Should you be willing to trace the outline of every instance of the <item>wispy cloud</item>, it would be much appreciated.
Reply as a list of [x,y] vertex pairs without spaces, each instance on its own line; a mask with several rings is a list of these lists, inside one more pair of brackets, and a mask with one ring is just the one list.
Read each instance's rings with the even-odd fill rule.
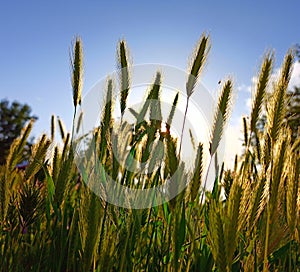
[[238,92],[244,92],[251,93],[251,86],[244,84],[242,84],[238,86],[237,89]]

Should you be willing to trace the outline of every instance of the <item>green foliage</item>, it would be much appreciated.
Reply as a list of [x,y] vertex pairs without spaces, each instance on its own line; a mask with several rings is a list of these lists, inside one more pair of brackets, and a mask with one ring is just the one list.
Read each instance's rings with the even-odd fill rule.
[[[74,149],[76,143],[71,134],[65,132],[62,121],[58,119],[62,145],[55,144],[55,117],[51,122],[51,136],[44,135],[33,145],[28,167],[23,171],[15,167],[22,157],[33,122],[25,126],[19,138],[14,139],[5,164],[0,166],[0,271],[7,271],[263,271],[298,271],[300,263],[300,230],[299,205],[300,155],[299,140],[293,141],[291,129],[284,125],[284,106],[289,102],[286,93],[293,55],[288,53],[279,79],[273,87],[272,100],[268,101],[266,129],[263,133],[256,130],[271,71],[273,56],[267,55],[262,65],[250,117],[243,120],[245,151],[241,157],[236,157],[235,168],[218,171],[213,192],[205,192],[206,198],[200,198],[201,185],[206,183],[207,176],[203,175],[205,160],[205,144],[209,145],[210,156],[214,155],[222,136],[225,123],[228,119],[233,86],[230,80],[226,81],[221,91],[217,105],[210,143],[195,143],[195,139],[190,135],[197,152],[192,170],[187,169],[178,152],[178,139],[172,135],[170,130],[180,93],[176,95],[167,120],[166,131],[161,131],[161,121],[156,117],[161,115],[161,74],[157,73],[144,103],[139,111],[129,109],[136,119],[134,125],[123,121],[118,125],[114,120],[113,80],[107,79],[105,108],[102,113],[99,127],[95,129],[85,160],[91,166],[95,159],[102,161],[103,168],[94,167],[91,172],[79,174],[74,161]],[[133,188],[153,187],[164,183],[173,175],[174,183],[169,192],[176,193],[176,197],[161,205],[146,209],[127,209],[109,204],[96,196],[82,180],[89,175],[91,184],[100,178],[102,182],[108,182],[103,174],[104,170],[118,182]],[[196,81],[187,80],[187,92],[191,95],[206,57],[208,37],[203,36],[200,40],[190,73]],[[82,79],[82,49],[81,40],[76,40],[73,55],[73,90],[79,90]],[[123,70],[127,75],[121,75],[120,81],[126,89],[120,92],[122,113],[127,106],[126,99],[130,92],[130,86],[126,80],[130,78],[129,70]],[[121,41],[118,48],[120,67],[125,68],[128,64],[125,42]],[[74,112],[80,103],[80,92],[74,92]],[[137,161],[145,163],[145,170],[141,173],[135,170]],[[118,137],[114,137],[112,128],[118,126]],[[116,160],[113,152],[117,152],[121,161]],[[179,192],[181,183],[188,188]],[[251,140],[251,134],[255,134],[255,145]],[[125,162],[132,168],[126,169],[122,166]],[[73,124],[73,132],[78,125]]]

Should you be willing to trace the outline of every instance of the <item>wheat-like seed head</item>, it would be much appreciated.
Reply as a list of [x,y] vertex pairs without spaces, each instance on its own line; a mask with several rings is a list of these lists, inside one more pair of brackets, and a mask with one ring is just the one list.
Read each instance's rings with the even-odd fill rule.
[[55,115],[52,115],[51,118],[51,139],[53,142],[55,135],[55,134],[56,124],[55,126],[56,120]]
[[130,70],[129,51],[127,47],[126,42],[125,40],[121,40],[119,43],[117,50],[117,64],[119,72],[120,95],[121,96],[120,103],[121,113],[123,114],[125,110],[127,102],[127,98],[129,93],[130,83]]
[[281,128],[285,114],[286,110],[286,92],[290,78],[292,69],[293,59],[293,55],[290,53],[288,53],[285,58],[281,69],[281,73],[277,83],[274,88],[275,88],[272,97],[271,101],[270,106],[267,110],[267,131],[271,138],[273,145],[278,138],[279,132]]
[[242,187],[238,183],[238,179],[234,179],[227,202],[226,213],[226,218],[224,226],[225,242],[227,261],[227,268],[231,269],[233,257],[234,253],[236,249],[238,234],[240,225],[239,226],[240,209],[240,205],[242,194]]
[[58,122],[60,134],[63,141],[65,141],[66,135],[66,131],[65,126],[61,118],[58,117]]
[[189,98],[192,94],[197,83],[197,81],[203,69],[208,53],[210,49],[209,36],[203,34],[198,43],[192,55],[188,69],[188,79],[186,85],[186,93]]
[[210,155],[212,156],[216,151],[222,136],[224,128],[229,117],[232,94],[232,90],[233,88],[231,80],[227,80],[224,85],[220,94],[217,107],[215,111],[214,123],[213,124],[212,129],[212,133],[210,143]]
[[209,241],[212,254],[214,258],[216,265],[219,269],[221,271],[226,271],[227,261],[227,255],[225,243],[225,238],[222,218],[223,214],[222,215],[223,212],[222,207],[220,207],[214,200],[210,202],[209,207],[209,222],[210,228],[208,234]]
[[10,148],[10,150],[6,160],[6,167],[8,172],[12,171],[19,162],[23,160],[22,155],[23,157],[23,151],[33,126],[34,121],[33,119],[22,129],[20,137],[16,139],[15,139]]
[[161,128],[162,117],[161,106],[161,88],[162,76],[160,72],[157,72],[156,75],[154,83],[150,93],[151,97],[150,110],[149,116],[150,120],[150,126],[154,128],[152,129],[160,130]]
[[287,177],[287,193],[286,198],[287,216],[287,220],[290,230],[290,231],[293,235],[298,221],[299,223],[299,205],[297,208],[297,202],[299,195],[299,190],[300,186],[299,182],[300,178],[300,159],[299,155],[291,153],[289,155],[289,166],[288,168],[289,174]]
[[76,133],[79,133],[79,131],[81,127],[83,120],[83,114],[84,116],[83,111],[80,111],[79,118],[78,116],[76,128]]
[[202,180],[203,164],[203,144],[199,143],[197,150],[197,153],[195,161],[194,169],[194,173],[191,181],[190,188],[190,198],[191,202],[194,202],[196,198],[199,193],[199,191],[201,184]]
[[255,95],[252,104],[250,127],[250,131],[252,132],[256,132],[256,125],[261,112],[262,107],[266,93],[269,80],[272,71],[273,59],[274,58],[272,53],[268,53],[264,59],[261,68],[258,78],[258,80],[255,91]]
[[33,146],[32,153],[32,159],[30,163],[26,168],[25,173],[25,179],[29,179],[34,175],[40,170],[42,165],[44,164],[48,149],[51,143],[51,141],[47,138],[46,134],[43,134],[39,141]]
[[178,91],[173,101],[171,110],[167,119],[166,126],[167,133],[170,133],[170,129],[174,116],[178,101],[179,95]]
[[71,58],[71,62],[72,80],[73,98],[73,102],[75,110],[76,110],[77,106],[81,104],[81,97],[83,81],[83,55],[82,42],[80,37],[76,37]]

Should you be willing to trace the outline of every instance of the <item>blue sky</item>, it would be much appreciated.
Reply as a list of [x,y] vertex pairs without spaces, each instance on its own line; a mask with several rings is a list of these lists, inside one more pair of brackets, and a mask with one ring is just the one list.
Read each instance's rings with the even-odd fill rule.
[[126,38],[134,64],[151,63],[161,63],[175,66],[186,70],[188,58],[201,34],[205,32],[210,34],[212,46],[204,74],[203,80],[207,87],[214,90],[218,88],[218,80],[228,76],[234,77],[235,86],[239,91],[233,118],[239,119],[240,114],[244,113],[245,102],[249,95],[245,88],[251,84],[251,78],[256,74],[263,55],[268,49],[275,49],[276,64],[280,65],[286,51],[295,44],[300,42],[299,14],[300,8],[300,1],[144,1],[98,1],[94,0],[78,1],[0,1],[0,35],[1,39],[0,52],[0,88],[1,98],[28,103],[39,118],[34,131],[36,134],[49,130],[51,113],[61,116],[69,128],[72,116],[72,94],[70,81],[69,48],[75,35],[81,35],[84,44],[85,72],[84,95],[98,81],[116,68],[115,59],[117,42],[121,38]]

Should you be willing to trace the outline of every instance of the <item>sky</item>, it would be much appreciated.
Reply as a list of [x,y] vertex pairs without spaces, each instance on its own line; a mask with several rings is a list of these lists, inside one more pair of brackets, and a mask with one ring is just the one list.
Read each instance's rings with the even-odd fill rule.
[[[39,117],[33,132],[36,137],[42,132],[49,132],[51,115],[54,114],[61,117],[70,129],[73,112],[73,106],[70,76],[69,50],[76,34],[83,39],[84,53],[84,80],[83,95],[88,93],[94,84],[116,69],[116,47],[119,40],[126,39],[134,64],[155,63],[170,65],[185,70],[194,47],[203,32],[210,35],[212,45],[206,66],[201,80],[209,90],[218,91],[218,81],[229,77],[233,79],[236,92],[236,101],[228,133],[229,137],[227,146],[234,153],[233,145],[240,129],[241,116],[249,112],[249,100],[252,81],[258,70],[264,54],[269,50],[274,50],[276,58],[275,69],[279,67],[287,50],[300,41],[299,13],[300,9],[299,1],[141,1],[98,1],[94,0],[78,1],[32,1],[0,1],[0,99],[6,98],[11,101],[16,100],[30,105],[33,113]],[[298,78],[294,75],[293,80],[297,83]]]

